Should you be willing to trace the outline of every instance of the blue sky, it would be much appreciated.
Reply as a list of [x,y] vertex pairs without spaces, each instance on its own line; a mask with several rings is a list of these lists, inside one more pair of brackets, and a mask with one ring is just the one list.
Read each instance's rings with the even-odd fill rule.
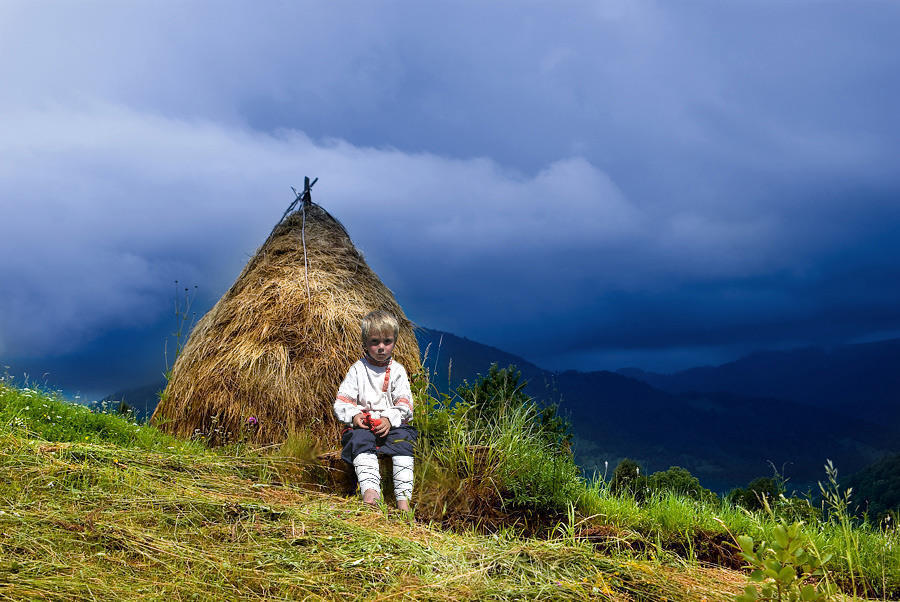
[[875,339],[900,334],[900,42],[900,2],[731,2],[618,0],[593,2],[3,2],[0,7],[0,361],[67,389],[100,393],[155,377],[163,366],[163,339],[174,327],[173,280],[199,286],[195,307],[204,311],[224,292],[280,216],[305,175],[320,177],[313,197],[345,224],[355,242],[415,322],[497,346],[549,368],[610,369],[634,365],[663,371],[728,360],[754,349]]

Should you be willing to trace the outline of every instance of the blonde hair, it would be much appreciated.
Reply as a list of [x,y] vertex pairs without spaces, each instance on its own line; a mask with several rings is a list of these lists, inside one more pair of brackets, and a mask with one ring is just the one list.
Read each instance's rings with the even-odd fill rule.
[[376,310],[366,315],[361,322],[361,331],[363,344],[367,341],[370,334],[378,333],[383,334],[388,332],[392,333],[395,340],[397,339],[399,332],[399,323],[396,317],[387,311],[381,310]]

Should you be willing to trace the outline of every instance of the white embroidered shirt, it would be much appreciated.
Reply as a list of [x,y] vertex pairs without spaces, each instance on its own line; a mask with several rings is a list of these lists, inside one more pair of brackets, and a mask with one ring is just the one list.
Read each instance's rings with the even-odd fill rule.
[[354,416],[364,411],[370,411],[373,418],[388,417],[392,427],[398,426],[404,421],[412,420],[413,401],[408,376],[403,365],[393,360],[389,361],[387,366],[377,366],[364,357],[352,365],[340,386],[334,404],[334,412],[341,422],[351,424]]

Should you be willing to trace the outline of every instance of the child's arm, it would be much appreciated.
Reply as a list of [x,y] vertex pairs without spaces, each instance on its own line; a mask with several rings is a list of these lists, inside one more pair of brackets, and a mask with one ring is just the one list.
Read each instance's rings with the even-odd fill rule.
[[333,405],[334,412],[338,420],[346,424],[354,424],[354,418],[361,414],[361,409],[357,406],[358,390],[357,380],[354,367],[351,367],[340,386]]
[[404,421],[408,421],[412,420],[413,414],[413,399],[409,380],[405,369],[401,366],[397,366],[397,377],[391,384],[391,395],[392,407],[382,412],[382,416],[388,417],[391,426],[398,426]]

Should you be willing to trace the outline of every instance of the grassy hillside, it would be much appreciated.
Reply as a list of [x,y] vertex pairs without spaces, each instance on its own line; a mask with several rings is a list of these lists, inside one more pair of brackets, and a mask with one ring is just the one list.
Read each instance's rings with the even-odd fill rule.
[[[724,600],[733,598],[748,583],[746,574],[708,563],[740,564],[727,531],[769,541],[774,519],[672,495],[655,496],[640,503],[630,496],[613,495],[605,485],[576,479],[567,484],[571,502],[563,513],[553,507],[558,482],[529,480],[522,466],[488,445],[424,449],[417,467],[417,510],[415,518],[392,510],[363,508],[357,499],[329,494],[313,481],[302,447],[251,449],[238,443],[210,451],[199,441],[181,441],[115,416],[93,413],[38,391],[0,384],[0,599],[335,599],[339,598],[498,599]],[[834,580],[847,589],[894,596],[900,591],[900,544],[895,531],[859,526],[850,530],[861,553],[842,559],[845,547],[840,525],[814,524],[808,529],[809,542],[822,551],[834,550]],[[457,511],[452,531],[442,527],[448,508],[470,491],[485,493],[489,487],[500,494],[500,509],[490,522],[469,521]],[[451,451],[471,448],[493,455],[490,467],[471,462],[453,478],[440,467],[466,465],[466,456],[450,459]],[[544,520],[534,537],[526,537],[523,520]],[[445,423],[445,435],[465,439],[465,432]],[[528,497],[515,483],[533,488]],[[468,513],[484,512],[475,505],[468,505]],[[440,409],[432,409],[431,419],[440,419]],[[492,437],[502,447],[502,432]],[[434,501],[446,500],[442,511]]]

